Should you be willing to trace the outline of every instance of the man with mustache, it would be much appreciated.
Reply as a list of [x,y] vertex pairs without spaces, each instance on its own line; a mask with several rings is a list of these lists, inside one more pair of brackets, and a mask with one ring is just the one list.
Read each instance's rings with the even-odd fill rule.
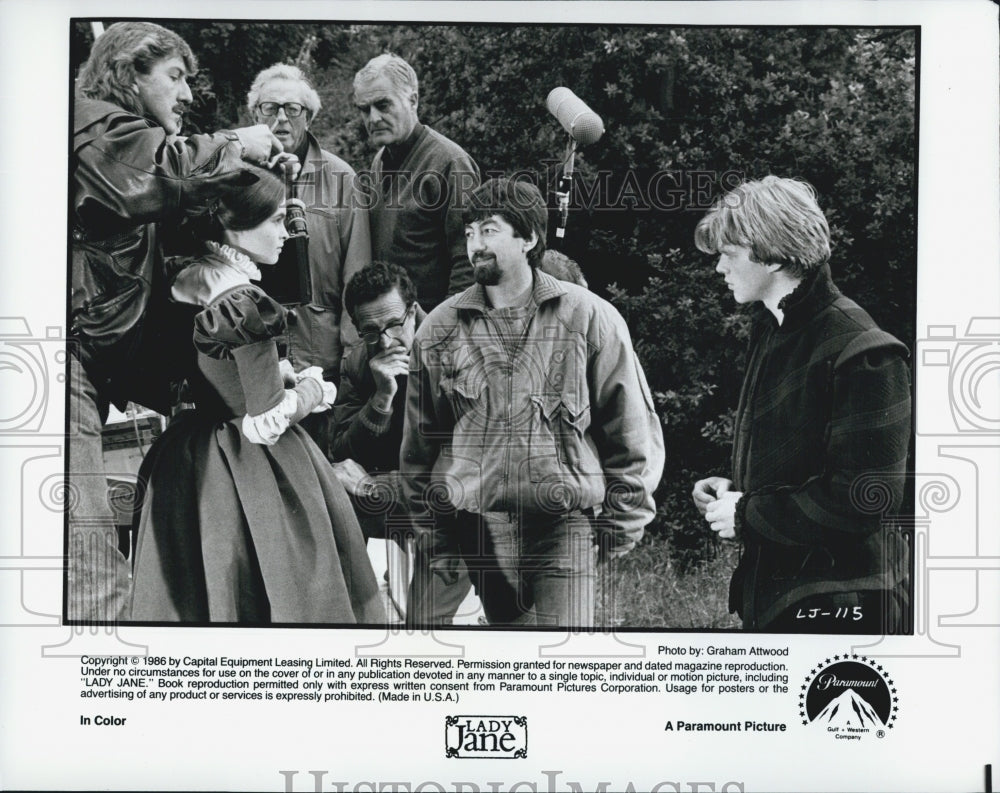
[[580,286],[555,279],[539,269],[545,249],[548,216],[541,192],[526,182],[491,178],[472,194],[464,219],[467,250],[477,283],[431,312],[416,335],[410,361],[401,461],[402,482],[426,564],[416,569],[408,607],[414,623],[424,622],[425,597],[420,587],[433,575],[453,580],[457,561],[465,561],[490,625],[539,624],[589,629],[594,623],[595,558],[617,557],[633,549],[654,514],[653,492],[662,472],[664,455],[661,425],[624,321],[611,305]]
[[277,162],[283,146],[264,125],[178,139],[184,114],[193,97],[186,81],[197,69],[196,59],[184,39],[161,26],[143,22],[124,22],[112,25],[97,39],[77,81],[73,109],[71,272],[67,474],[72,497],[67,554],[67,615],[70,620],[109,621],[124,617],[128,605],[129,567],[120,551],[107,496],[101,432],[111,402],[122,408],[130,399],[165,414],[170,412],[171,362],[179,350],[189,348],[192,338],[171,336],[166,318],[167,288],[157,223],[177,220],[186,206],[205,202],[217,181],[238,177],[241,162]]
[[[264,70],[255,77],[247,96],[247,105],[254,120],[268,126],[286,150],[296,155],[303,166],[295,183],[298,198],[305,203],[308,232],[308,266],[311,276],[312,298],[310,303],[302,303],[298,295],[284,295],[282,285],[297,280],[286,275],[289,269],[297,271],[297,248],[287,245],[277,265],[266,272],[261,283],[264,290],[288,307],[288,357],[296,371],[315,365],[322,368],[326,380],[338,382],[344,346],[341,341],[342,295],[344,286],[351,275],[369,263],[371,256],[368,217],[355,191],[355,172],[345,161],[322,148],[309,128],[322,106],[318,94],[299,67],[278,63]],[[330,413],[320,413],[301,423],[326,454],[330,455]]]
[[379,147],[371,166],[371,187],[374,192],[370,215],[373,259],[396,262],[406,270],[416,287],[419,303],[429,312],[448,295],[456,293],[473,283],[465,250],[461,215],[466,196],[480,183],[479,169],[470,156],[455,143],[418,120],[418,79],[410,64],[394,54],[384,54],[370,60],[354,77],[354,103],[360,112],[372,145]]

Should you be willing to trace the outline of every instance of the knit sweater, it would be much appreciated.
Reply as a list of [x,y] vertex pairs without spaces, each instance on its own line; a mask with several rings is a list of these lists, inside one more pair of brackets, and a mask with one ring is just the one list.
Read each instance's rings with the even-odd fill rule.
[[409,148],[399,163],[384,168],[387,152],[384,146],[374,157],[370,175],[373,204],[370,210],[373,258],[398,264],[408,272],[416,288],[418,301],[429,312],[449,295],[460,292],[473,283],[472,269],[467,257],[462,212],[465,200],[480,183],[479,168],[461,147],[429,127],[418,124]]

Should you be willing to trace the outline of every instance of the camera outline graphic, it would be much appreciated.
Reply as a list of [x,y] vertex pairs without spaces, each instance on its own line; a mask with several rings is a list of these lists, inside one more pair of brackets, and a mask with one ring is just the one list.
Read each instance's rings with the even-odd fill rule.
[[[60,410],[52,411],[53,394],[66,387],[70,371],[69,361],[74,341],[66,338],[61,326],[46,326],[42,336],[33,335],[27,318],[20,316],[0,317],[0,373],[3,377],[4,406],[0,413],[0,437],[66,437],[70,427],[78,425],[71,416],[67,425],[67,414]],[[13,377],[18,379],[12,386],[8,378]],[[73,402],[69,400],[69,410],[75,410]]]
[[[918,391],[915,408],[916,434],[920,436],[993,436],[1000,434],[1000,398],[990,398],[992,393],[1000,397],[1000,317],[972,317],[963,336],[958,335],[956,325],[927,325],[925,337],[917,340],[917,377]],[[942,410],[940,400],[943,395],[947,397],[948,410]]]

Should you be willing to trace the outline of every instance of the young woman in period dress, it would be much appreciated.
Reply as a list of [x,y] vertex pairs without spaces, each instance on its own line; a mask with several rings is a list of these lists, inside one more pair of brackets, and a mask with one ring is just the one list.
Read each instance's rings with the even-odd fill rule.
[[145,486],[134,564],[133,620],[226,623],[383,623],[385,614],[360,528],[347,495],[323,455],[297,422],[309,413],[328,409],[336,392],[316,367],[295,374],[282,358],[286,311],[251,282],[261,279],[257,265],[274,264],[286,239],[284,189],[281,180],[263,169],[249,169],[258,178],[251,186],[224,192],[195,224],[205,246],[204,254],[183,262],[171,288],[174,300],[197,307],[193,336],[198,365],[189,382],[196,408],[177,415],[143,461],[139,486]]

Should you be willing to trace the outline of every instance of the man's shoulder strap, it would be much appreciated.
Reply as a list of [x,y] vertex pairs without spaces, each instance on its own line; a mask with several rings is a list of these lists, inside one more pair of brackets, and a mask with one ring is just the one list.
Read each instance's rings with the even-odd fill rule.
[[848,361],[871,350],[882,349],[895,352],[905,359],[909,357],[909,351],[905,345],[893,336],[877,327],[872,327],[855,335],[840,353],[834,364],[834,369],[838,369]]

